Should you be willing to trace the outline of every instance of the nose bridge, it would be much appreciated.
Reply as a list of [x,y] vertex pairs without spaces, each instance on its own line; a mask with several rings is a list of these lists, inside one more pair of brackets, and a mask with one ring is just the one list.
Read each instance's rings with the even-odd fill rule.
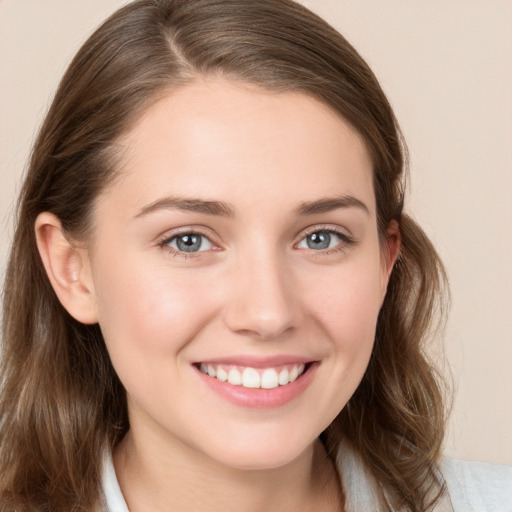
[[256,249],[240,252],[236,262],[233,266],[233,273],[231,277],[232,284],[225,316],[225,321],[230,329],[237,332],[247,334],[260,339],[273,339],[298,326],[300,319],[300,314],[297,297],[293,295],[293,277],[285,262],[285,257],[277,247],[269,244],[260,244]]

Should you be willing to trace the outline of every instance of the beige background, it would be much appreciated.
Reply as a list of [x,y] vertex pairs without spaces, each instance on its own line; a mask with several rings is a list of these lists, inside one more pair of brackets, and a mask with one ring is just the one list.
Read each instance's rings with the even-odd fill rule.
[[[407,206],[434,240],[448,268],[452,286],[453,306],[447,332],[447,353],[458,388],[445,453],[462,458],[512,464],[512,229],[512,2],[508,0],[387,0],[311,0],[302,2],[328,20],[348,38],[372,66],[392,102],[409,144],[412,162],[412,196]],[[0,0],[0,266],[2,275],[12,227],[11,214],[31,142],[62,73],[79,45],[103,18],[124,2],[120,0]]]

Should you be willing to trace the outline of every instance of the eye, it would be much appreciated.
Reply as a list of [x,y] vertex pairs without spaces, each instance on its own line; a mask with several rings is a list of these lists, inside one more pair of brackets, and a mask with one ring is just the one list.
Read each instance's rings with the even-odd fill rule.
[[319,251],[324,250],[331,249],[341,244],[345,236],[331,230],[320,230],[309,234],[302,239],[297,246],[299,248],[310,249]]
[[184,233],[171,237],[161,245],[165,245],[178,252],[191,253],[205,251],[211,249],[213,246],[212,242],[205,236],[197,233]]

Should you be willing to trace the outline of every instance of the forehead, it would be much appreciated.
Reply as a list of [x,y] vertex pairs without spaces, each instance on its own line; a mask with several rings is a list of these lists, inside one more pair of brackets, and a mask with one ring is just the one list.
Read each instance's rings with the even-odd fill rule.
[[131,204],[149,203],[163,194],[225,199],[228,194],[235,203],[238,198],[246,204],[252,201],[291,200],[295,198],[305,201],[335,193],[359,196],[373,209],[373,185],[371,160],[362,139],[342,117],[324,104],[309,95],[293,92],[277,93],[219,78],[196,81],[170,93],[147,110],[127,135],[120,141],[121,157],[119,179],[114,187],[114,193],[132,193]]

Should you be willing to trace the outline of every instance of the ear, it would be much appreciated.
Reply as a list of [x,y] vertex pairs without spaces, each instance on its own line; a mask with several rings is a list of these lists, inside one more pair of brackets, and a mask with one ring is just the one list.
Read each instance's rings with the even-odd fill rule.
[[399,224],[396,220],[392,220],[388,227],[382,250],[382,289],[383,291],[382,300],[384,300],[390,276],[399,254],[401,243],[401,236]]
[[45,212],[36,217],[35,232],[38,249],[47,274],[51,284],[60,302],[72,317],[83,324],[92,324],[97,322],[97,314],[93,283],[87,252],[83,249],[75,247],[65,235],[60,220],[53,214]]

